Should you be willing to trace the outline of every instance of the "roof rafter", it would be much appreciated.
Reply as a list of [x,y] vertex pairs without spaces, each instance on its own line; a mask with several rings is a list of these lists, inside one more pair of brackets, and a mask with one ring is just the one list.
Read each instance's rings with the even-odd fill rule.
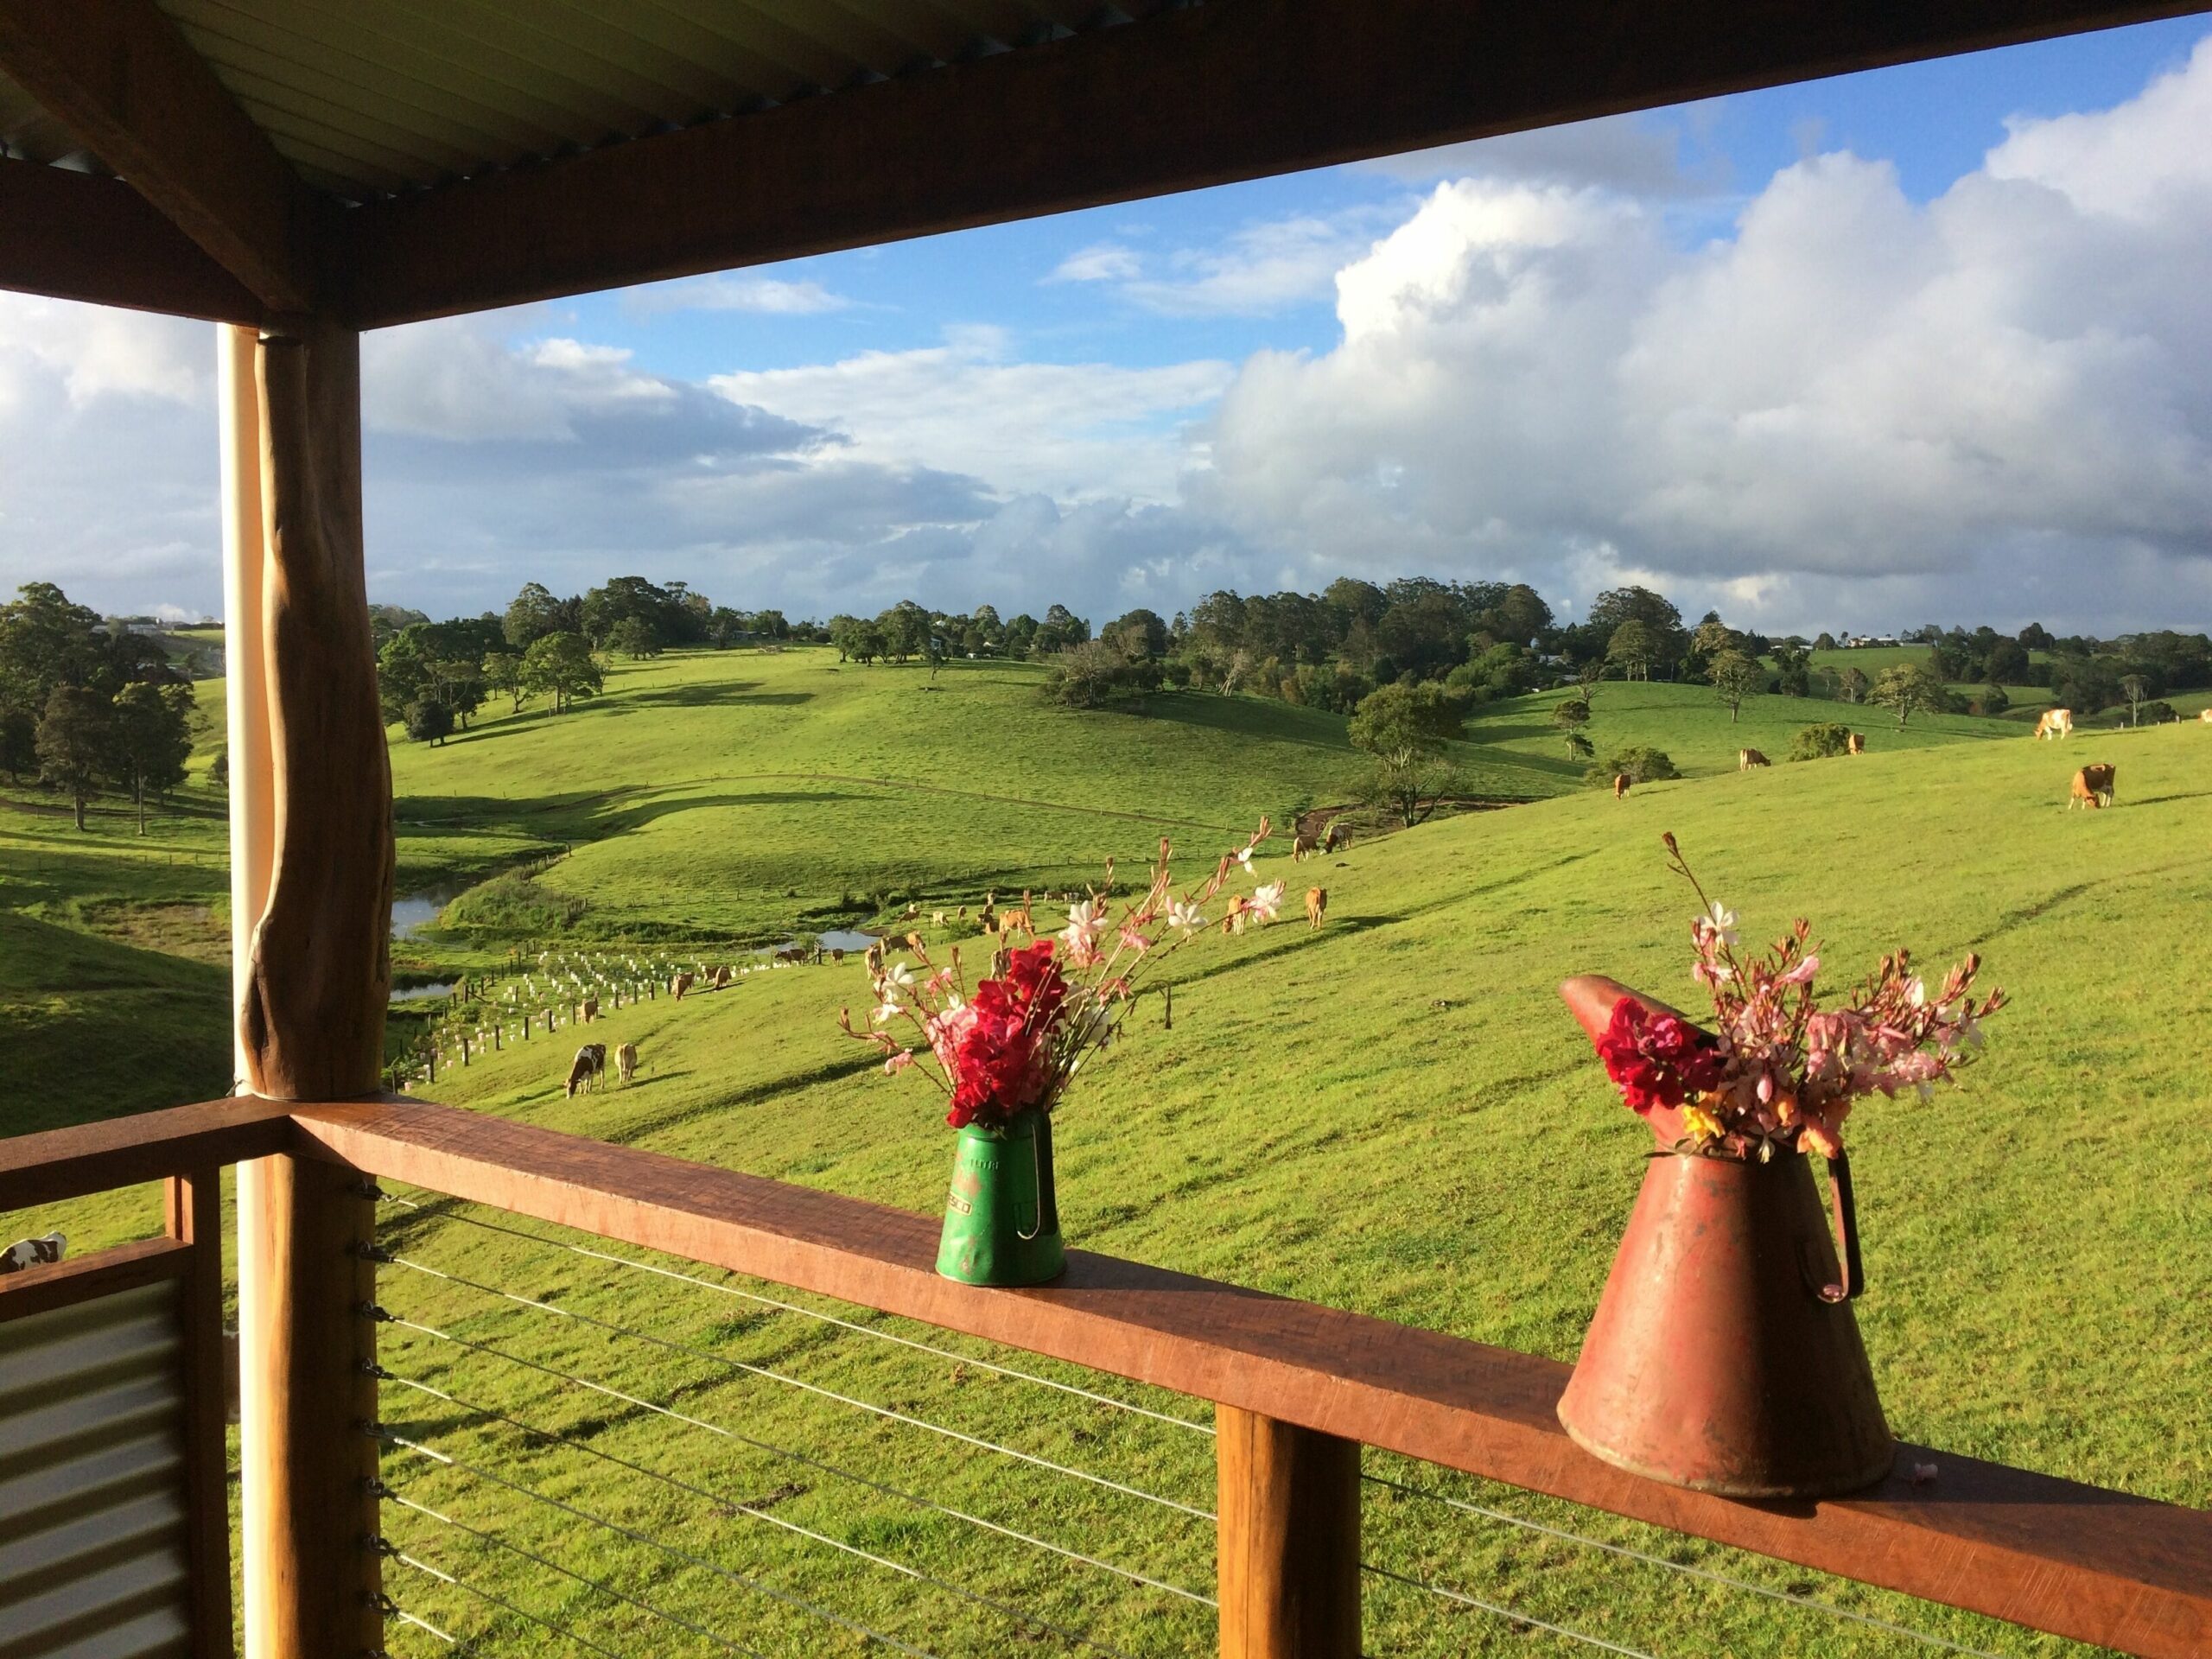
[[1130,23],[362,207],[343,215],[333,270],[345,273],[343,309],[368,327],[745,265],[1201,187],[1796,80],[2202,10],[2207,0],[1928,0],[1873,5],[1799,0],[1212,0]]
[[0,162],[0,289],[222,321],[260,323],[270,308],[130,186],[119,181],[26,161]]
[[316,232],[324,205],[286,163],[170,21],[150,0],[0,0],[0,66],[107,166],[275,312],[311,311],[318,297]]

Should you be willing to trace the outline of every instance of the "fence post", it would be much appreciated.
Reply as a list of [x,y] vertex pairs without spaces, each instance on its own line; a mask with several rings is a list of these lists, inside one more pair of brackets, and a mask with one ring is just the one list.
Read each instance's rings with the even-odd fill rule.
[[1360,1659],[1359,1445],[1226,1405],[1217,1408],[1217,1557],[1221,1659]]

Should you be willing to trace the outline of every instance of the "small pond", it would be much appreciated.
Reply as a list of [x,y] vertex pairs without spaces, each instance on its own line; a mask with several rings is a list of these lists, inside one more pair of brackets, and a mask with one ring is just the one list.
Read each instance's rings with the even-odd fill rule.
[[410,987],[402,989],[394,989],[390,994],[390,1001],[393,1003],[404,1003],[450,995],[456,988],[457,981]]
[[405,895],[395,895],[391,906],[391,937],[396,939],[409,938],[424,928],[434,925],[444,906],[466,889],[461,885],[450,885]]

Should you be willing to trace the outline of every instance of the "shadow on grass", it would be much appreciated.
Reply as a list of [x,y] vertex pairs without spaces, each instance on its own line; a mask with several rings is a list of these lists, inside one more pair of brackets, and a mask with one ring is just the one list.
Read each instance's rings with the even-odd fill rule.
[[621,704],[687,708],[742,706],[795,706],[813,701],[817,694],[810,691],[766,692],[758,690],[758,682],[734,682],[686,684],[628,692],[606,708],[605,712],[621,712]]

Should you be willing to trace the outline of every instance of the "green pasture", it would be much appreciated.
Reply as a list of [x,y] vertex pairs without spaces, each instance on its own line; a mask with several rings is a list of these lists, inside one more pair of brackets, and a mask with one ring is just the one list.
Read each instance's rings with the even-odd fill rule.
[[[2012,724],[1761,697],[1735,722],[1704,688],[1605,683],[1592,741],[1665,747],[1691,776],[1615,799],[1582,788],[1540,696],[1481,711],[1460,757],[1511,810],[1461,815],[1295,867],[1274,850],[1259,876],[1329,889],[1329,925],[1205,938],[1172,960],[1173,1029],[1150,999],[1058,1120],[1061,1214],[1071,1243],[1571,1359],[1602,1284],[1649,1146],[1554,994],[1566,975],[1600,970],[1686,1003],[1689,893],[1665,872],[1659,834],[1669,830],[1754,938],[1812,917],[1832,994],[1898,944],[1935,969],[1974,949],[2014,998],[1962,1090],[1863,1106],[1850,1124],[1870,1286],[1859,1313],[1894,1428],[1904,1439],[2198,1505],[2212,1503],[2212,1371],[2200,1330],[2212,1282],[2201,1040],[2212,1013],[2202,916],[2212,912],[2212,731],[2196,724],[2033,744]],[[1003,1364],[1203,1423],[1202,1406],[707,1272],[717,1289],[572,1253],[573,1238],[394,1187],[382,1280],[385,1419],[393,1432],[588,1514],[587,1520],[395,1446],[385,1471],[394,1490],[512,1548],[392,1505],[386,1527],[408,1553],[622,1655],[721,1651],[512,1554],[519,1547],[774,1656],[865,1650],[741,1576],[934,1655],[1097,1651],[883,1565],[893,1561],[1147,1659],[1205,1649],[1212,1615],[1185,1599],[976,1530],[917,1496],[1180,1588],[1211,1591],[1210,1522],[799,1389],[786,1376],[1201,1510],[1211,1507],[1205,1434],[985,1369]],[[495,719],[441,747],[396,749],[404,880],[464,879],[537,849],[574,846],[540,882],[591,905],[569,950],[617,951],[623,930],[772,938],[845,896],[918,893],[925,909],[1065,882],[1169,833],[1196,869],[1262,811],[1332,802],[1358,771],[1338,720],[1267,702],[1167,698],[1150,715],[1068,715],[1042,703],[1020,667],[865,671],[794,653],[677,658],[620,671],[606,700],[566,716]],[[940,1205],[952,1147],[926,1088],[887,1078],[834,1022],[868,993],[851,963],[750,973],[726,991],[610,1010],[589,1035],[641,1050],[639,1081],[565,1099],[568,1028],[441,1072],[433,1098],[930,1213]],[[1916,1642],[1775,1596],[1840,1607],[1993,1653],[2071,1651],[1979,1620],[1370,1454],[1368,1470],[1494,1512],[1369,1488],[1370,1561],[1648,1654],[1917,1654]],[[220,881],[127,858],[106,823],[65,868],[44,822],[28,855],[0,838],[0,878],[49,860],[27,919],[0,918],[0,1018],[11,1018],[70,940],[85,957],[55,1001],[90,1004],[137,948],[67,910],[110,893],[153,905]],[[1571,1641],[1381,1579],[1369,1584],[1367,1652],[1419,1656],[1587,1652]],[[482,1654],[591,1652],[395,1561],[392,1594]],[[148,1230],[149,1194],[0,1218],[7,1237],[59,1224],[85,1245]],[[1868,733],[1866,755],[1785,765],[1790,733],[1828,717]],[[219,1017],[219,966],[153,988],[167,1019]],[[2087,759],[2118,766],[2113,810],[2068,811],[2067,779]],[[1763,1597],[1495,1517],[1554,1527],[1763,1587]],[[927,1354],[732,1294],[772,1296],[936,1345]],[[395,1655],[451,1650],[395,1627]],[[673,1558],[601,1523],[674,1541]],[[1777,764],[1738,775],[1745,745]]]

